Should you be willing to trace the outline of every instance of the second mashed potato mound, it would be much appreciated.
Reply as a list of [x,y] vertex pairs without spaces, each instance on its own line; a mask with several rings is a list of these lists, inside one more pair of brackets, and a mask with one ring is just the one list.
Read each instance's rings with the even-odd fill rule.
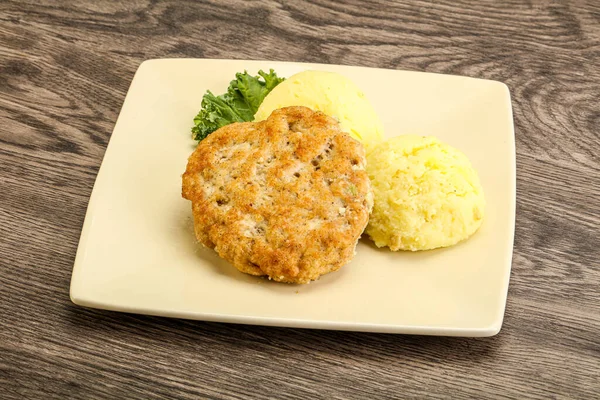
[[378,247],[389,246],[391,250],[425,250],[454,245],[475,233],[482,223],[485,205],[484,194],[477,174],[467,157],[456,149],[441,142],[436,138],[411,135],[405,135],[390,139],[380,144],[368,155],[367,170],[373,187],[375,202],[373,211],[366,231]]
[[342,130],[363,143],[368,150],[383,139],[383,126],[374,109],[362,91],[349,79],[337,73],[309,70],[295,74],[281,83],[270,92],[265,98],[255,115],[255,121],[261,121],[267,119],[274,110],[290,106],[305,106],[333,117],[337,119]]

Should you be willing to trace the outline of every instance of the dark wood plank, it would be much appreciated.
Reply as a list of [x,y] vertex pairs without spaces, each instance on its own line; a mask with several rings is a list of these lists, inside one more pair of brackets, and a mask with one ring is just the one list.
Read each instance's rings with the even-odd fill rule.
[[[222,398],[227,399],[278,398],[595,398],[600,390],[600,101],[600,3],[593,1],[493,1],[333,2],[322,0],[287,2],[264,1],[196,2],[189,1],[69,2],[7,0],[0,3],[0,398]],[[101,159],[133,74],[142,60],[165,57],[193,57],[286,60],[369,66],[463,75],[504,81],[511,87],[517,136],[518,204],[513,270],[504,327],[497,337],[482,339],[444,338],[285,329],[196,322],[88,310],[71,305],[68,295],[71,270],[87,203]]]

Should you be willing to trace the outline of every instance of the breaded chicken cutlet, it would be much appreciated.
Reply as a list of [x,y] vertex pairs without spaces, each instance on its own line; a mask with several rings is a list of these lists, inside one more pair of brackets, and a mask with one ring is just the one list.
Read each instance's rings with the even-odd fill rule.
[[183,178],[182,196],[192,202],[196,238],[204,245],[211,248],[241,271],[253,275],[265,275],[276,281],[292,283],[307,283],[341,267],[353,258],[357,242],[367,223],[373,204],[370,182],[365,169],[366,161],[364,149],[360,143],[341,130],[333,118],[305,107],[288,107],[274,111],[266,121],[234,123],[217,130],[201,142],[189,159]]

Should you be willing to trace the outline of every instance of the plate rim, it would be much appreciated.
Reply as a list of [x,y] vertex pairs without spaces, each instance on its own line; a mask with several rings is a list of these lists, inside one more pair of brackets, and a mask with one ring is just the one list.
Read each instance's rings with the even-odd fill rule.
[[[328,64],[284,61],[198,58],[158,58],[146,60],[140,63],[131,81],[117,118],[115,122],[91,191],[73,265],[69,292],[70,300],[76,305],[89,308],[137,314],[204,321],[280,327],[385,333],[470,337],[489,337],[499,333],[503,325],[506,308],[514,255],[514,245],[516,222],[516,142],[512,99],[509,87],[503,82],[492,80],[455,75],[407,70],[335,64]],[[183,60],[218,62],[289,64],[291,66],[322,66],[391,71],[475,80],[502,85],[506,98],[510,131],[508,133],[510,152],[509,172],[511,195],[508,209],[511,221],[508,241],[510,254],[507,258],[503,278],[505,282],[500,309],[496,319],[486,327],[463,328],[426,325],[382,324],[359,322],[339,322],[328,320],[319,320],[271,317],[187,311],[177,311],[121,305],[89,298],[80,286],[81,265],[88,242],[89,233],[92,228],[92,220],[98,201],[97,179],[101,172],[108,154],[112,150],[113,135],[126,106],[131,100],[131,89],[143,69],[160,62],[182,61]]]

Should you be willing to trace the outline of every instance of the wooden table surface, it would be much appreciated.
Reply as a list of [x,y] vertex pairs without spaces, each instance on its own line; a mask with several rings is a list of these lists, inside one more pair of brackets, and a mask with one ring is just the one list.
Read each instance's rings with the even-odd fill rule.
[[[0,3],[0,397],[12,399],[221,398],[233,399],[378,398],[600,398],[600,3],[596,1],[416,1],[412,2],[244,1],[194,3],[190,1],[95,1],[5,0]],[[427,337],[273,328],[187,321],[84,309],[69,302],[70,276],[87,204],[101,160],[134,72],[142,60],[167,57],[262,59],[331,63],[462,75],[507,82],[513,97],[517,150],[517,222],[512,274],[503,329],[498,336],[483,339]]]

